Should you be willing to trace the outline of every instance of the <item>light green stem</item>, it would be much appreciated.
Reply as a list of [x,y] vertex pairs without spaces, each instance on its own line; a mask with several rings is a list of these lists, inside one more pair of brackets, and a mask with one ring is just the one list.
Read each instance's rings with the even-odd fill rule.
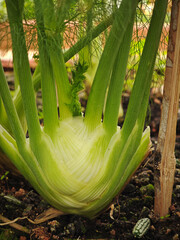
[[[51,48],[51,46],[49,47],[50,57],[53,69],[53,72],[56,80],[58,97],[59,107],[60,118],[61,120],[72,116],[71,108],[70,107],[72,99],[71,96],[71,88],[68,77],[66,69],[62,51],[59,47],[57,47],[56,48],[57,44],[55,44],[55,48],[53,48],[54,44],[53,43]],[[57,39],[57,41],[60,45],[60,40]],[[54,41],[53,39],[52,42]]]
[[[44,124],[44,131],[50,135],[51,136],[53,136],[56,129],[58,125],[58,121],[57,102],[56,95],[55,84],[50,58],[48,51],[47,52],[48,46],[48,40],[46,36],[45,26],[44,19],[44,14],[48,11],[46,7],[49,7],[50,13],[52,10],[52,8],[48,6],[44,6],[45,8],[44,10],[43,7],[40,2],[41,1],[34,0],[35,6],[35,10],[38,28],[38,40],[39,48],[40,62],[41,76],[42,98],[43,102]],[[50,14],[49,12],[48,17]]]
[[18,9],[23,7],[18,3],[21,1],[6,0],[6,5],[10,24],[11,32],[13,47],[13,55],[16,60],[17,64],[17,71],[19,76],[19,80],[20,84],[22,97],[27,121],[28,129],[30,139],[30,143],[35,144],[36,144],[41,133],[38,116],[37,111],[35,98],[33,84],[32,85],[31,73],[29,65],[28,56],[26,47],[26,43],[24,35],[21,13],[23,12]]
[[[107,18],[107,19],[103,21],[91,30],[91,33],[82,38],[74,45],[68,50],[63,54],[64,60],[66,62],[69,60],[76,54],[92,41],[94,39],[111,25],[113,21],[113,15],[112,15]],[[34,83],[34,79],[39,80],[37,81],[36,85],[35,90],[36,92],[40,87],[41,84],[40,83],[41,77],[38,70],[38,79],[37,78],[34,78],[34,74],[33,77],[33,81]],[[38,65],[35,69],[40,68],[39,63]]]
[[62,50],[61,44],[62,40],[60,35],[59,32],[62,32],[63,26],[71,6],[73,2],[73,0],[63,0],[58,3],[58,5],[55,13],[55,32],[49,38],[49,43],[48,50],[50,54],[50,58],[53,70],[54,76],[56,80],[58,97],[59,108],[60,118],[62,120],[64,119],[72,116],[72,112],[70,106],[72,102],[71,91],[71,87],[69,81]]
[[103,53],[100,60],[99,64],[93,83],[89,97],[86,110],[85,121],[90,131],[91,130],[95,129],[97,125],[101,122],[102,113],[106,91],[111,75],[112,71],[120,45],[123,39],[126,30],[132,17],[137,5],[137,1],[133,0],[123,0],[116,14],[115,20],[114,20],[110,34],[105,46]]
[[[154,9],[148,33],[143,51],[136,77],[135,81],[131,95],[125,120],[123,127],[122,132],[127,138],[134,126],[136,122],[136,120],[142,116],[144,119],[147,109],[147,103],[150,90],[150,84],[152,76],[153,69],[158,48],[161,34],[165,16],[167,7],[168,0],[156,0]],[[146,99],[143,98],[147,95]],[[146,102],[146,105],[143,103]],[[139,113],[143,112],[143,114]]]
[[[160,39],[163,24],[166,12],[167,4],[167,0],[166,2],[162,0],[157,0],[154,9],[146,41],[136,77],[133,89],[131,94],[130,101],[121,133],[121,140],[116,150],[116,154],[120,155],[124,148],[125,144],[129,141],[129,137],[134,130],[134,140],[131,145],[131,149],[137,149],[140,143],[144,127],[144,123],[146,114],[149,97],[152,76],[156,55]],[[126,162],[122,163],[126,165]]]
[[116,132],[117,126],[119,109],[123,87],[125,77],[126,73],[126,69],[127,65],[129,52],[133,29],[135,12],[134,10],[134,14],[125,34],[118,53],[114,66],[111,78],[106,105],[103,121],[104,126],[106,130],[110,135],[111,136]]
[[14,135],[19,149],[22,149],[24,146],[26,142],[25,134],[24,133],[15,108],[9,89],[4,73],[2,65],[0,60],[0,94],[3,100],[4,105],[9,121]]
[[[59,27],[55,20],[55,14],[52,1],[51,0],[45,1],[47,2],[42,1],[42,6],[39,1],[35,0],[36,16],[37,16],[39,31],[40,31],[39,36],[40,58],[42,69],[42,75],[44,75],[42,81],[42,91],[44,112],[45,124],[45,129],[48,127],[51,132],[51,126],[56,125],[57,121],[55,118],[57,110],[57,101],[54,99],[52,102],[53,96],[56,96],[55,91],[53,80],[54,76],[56,81],[57,86],[58,98],[59,103],[60,117],[62,119],[72,116],[69,105],[71,104],[70,84],[69,82],[61,47],[60,35],[56,33],[56,32]],[[62,19],[58,21],[63,21],[62,17]],[[42,50],[42,45],[44,47]],[[64,4],[61,6],[64,7]]]
[[42,79],[41,83],[42,93],[43,106],[44,120],[44,131],[50,135],[54,135],[53,131],[56,131],[56,127],[58,127],[58,119],[57,102],[55,84],[54,76],[53,75],[52,66],[50,60],[50,58],[46,50],[46,44],[41,41],[40,42],[40,51],[39,49],[40,55],[41,75],[41,79]]

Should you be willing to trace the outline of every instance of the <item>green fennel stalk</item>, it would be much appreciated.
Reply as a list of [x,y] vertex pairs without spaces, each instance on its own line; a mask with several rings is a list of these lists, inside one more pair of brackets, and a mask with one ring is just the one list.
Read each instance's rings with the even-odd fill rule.
[[[167,6],[167,0],[156,0],[148,34],[132,92],[125,121],[121,130],[117,125],[117,120],[123,81],[125,76],[128,55],[133,28],[133,24],[138,0],[122,0],[120,7],[114,13],[112,27],[101,57],[94,79],[87,105],[85,116],[76,116],[75,111],[72,107],[74,100],[72,96],[73,87],[69,81],[65,66],[67,54],[63,54],[61,47],[61,37],[59,33],[59,25],[63,25],[66,18],[64,11],[70,9],[75,1],[64,0],[58,6],[57,11],[53,0],[34,0],[36,16],[39,48],[39,65],[32,79],[29,65],[22,20],[24,0],[6,0],[6,4],[11,30],[14,57],[20,88],[17,92],[17,99],[22,96],[22,100],[29,136],[27,140],[25,130],[22,125],[16,106],[10,94],[3,70],[0,64],[0,94],[8,119],[11,130],[0,121],[0,147],[3,151],[31,184],[50,204],[64,212],[82,215],[92,218],[102,211],[123,188],[150,150],[150,132],[149,128],[143,131],[153,69]],[[34,88],[37,87],[39,78],[41,80],[43,103],[44,127],[40,126],[37,113]],[[105,96],[108,88],[108,93],[103,121],[102,114],[105,102]],[[61,114],[59,119],[57,108],[57,98]],[[57,97],[55,90],[55,83],[57,87]]]
[[[91,30],[90,31],[87,35],[78,40],[75,44],[64,53],[63,52],[64,61],[66,62],[81,50],[100,34],[104,31],[112,24],[113,20],[113,14],[111,14],[111,15],[101,22]],[[17,88],[15,94],[14,98],[13,100],[19,117],[22,125],[23,125],[24,130],[26,133],[27,128],[26,119],[25,119],[23,106],[21,92],[19,86],[18,88],[19,84],[18,76],[16,73],[16,79],[15,83]],[[35,92],[37,92],[39,88],[40,90],[41,84],[40,64],[38,64],[33,75],[32,79]],[[1,115],[0,122],[2,126],[6,126],[6,130],[12,134],[13,134],[8,121],[6,111],[5,113],[4,108],[2,105],[1,110]],[[65,11],[62,9],[66,9],[69,5],[70,1],[67,3],[64,1],[58,6],[57,11],[58,12],[57,17],[60,24],[56,27],[59,28],[62,24],[62,13],[60,18],[60,11]],[[14,62],[14,69],[15,67],[16,68],[15,64]]]

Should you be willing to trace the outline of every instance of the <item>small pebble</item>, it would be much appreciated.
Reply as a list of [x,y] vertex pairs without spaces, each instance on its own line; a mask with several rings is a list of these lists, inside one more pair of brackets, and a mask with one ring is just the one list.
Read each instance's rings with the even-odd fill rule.
[[180,185],[176,185],[175,192],[176,193],[180,193]]
[[152,171],[150,170],[146,170],[148,171],[144,171],[140,173],[139,173],[138,177],[141,178],[148,178],[151,174],[152,176]]
[[144,218],[148,217],[149,213],[150,213],[150,209],[148,207],[144,206],[140,214],[140,218]]
[[52,239],[59,240],[60,239],[59,236],[55,235],[54,236],[53,234]]
[[180,198],[180,193],[177,193],[176,196],[178,198]]
[[176,168],[175,175],[176,177],[180,177],[180,169]]
[[26,193],[24,189],[21,188],[17,191],[16,191],[14,195],[16,196],[14,197],[23,197]]
[[168,234],[172,231],[171,229],[167,229],[165,234],[167,235]]
[[114,236],[116,235],[116,232],[113,228],[110,232],[111,235]]
[[175,177],[174,180],[174,184],[180,184],[180,177]]
[[179,240],[179,236],[180,235],[176,234],[173,236],[173,240]]
[[70,223],[67,225],[68,226],[64,228],[65,232],[64,230],[65,234],[70,235],[74,236],[72,235],[74,235],[76,230],[74,224],[75,223]]
[[136,189],[136,187],[132,184],[128,184],[124,190],[123,193],[131,193],[135,191]]
[[53,232],[57,230],[55,229],[59,226],[59,222],[55,220],[51,221],[47,224],[51,226],[50,227],[51,232]]
[[156,229],[153,224],[152,226],[151,224],[150,229],[153,231],[157,230]]
[[20,236],[19,240],[26,240],[28,239],[24,236]]

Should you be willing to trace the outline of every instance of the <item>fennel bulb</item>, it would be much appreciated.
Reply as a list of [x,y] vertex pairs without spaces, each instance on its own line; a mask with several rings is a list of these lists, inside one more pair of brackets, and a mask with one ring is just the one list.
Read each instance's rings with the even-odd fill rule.
[[[82,117],[74,117],[62,121],[53,138],[46,134],[42,128],[42,134],[35,151],[32,151],[28,138],[24,148],[24,153],[19,154],[17,147],[9,135],[0,128],[1,135],[0,140],[1,146],[6,145],[6,154],[13,162],[24,174],[27,179],[40,194],[50,203],[57,208],[66,213],[72,213],[82,215],[89,217],[93,217],[105,208],[108,204],[120,191],[125,184],[148,153],[150,149],[150,132],[148,127],[143,135],[140,144],[135,152],[133,148],[133,144],[138,128],[136,127],[125,144],[121,138],[121,130],[118,126],[116,133],[109,139],[102,123],[93,132],[89,133]],[[123,152],[119,153],[119,146],[124,145]],[[28,164],[22,158],[29,159]],[[9,141],[4,138],[8,136],[9,136]]]

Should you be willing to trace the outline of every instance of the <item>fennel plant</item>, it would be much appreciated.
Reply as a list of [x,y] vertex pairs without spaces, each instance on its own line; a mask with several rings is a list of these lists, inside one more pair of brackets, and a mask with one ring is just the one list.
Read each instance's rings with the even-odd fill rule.
[[[67,73],[65,63],[68,57],[62,50],[62,37],[60,33],[66,18],[66,14],[74,3],[73,0],[58,1],[55,8],[53,0],[34,0],[39,49],[39,65],[32,78],[29,64],[23,27],[23,14],[24,0],[6,0],[6,4],[12,39],[13,47],[14,66],[19,83],[16,96],[12,99],[5,77],[2,66],[0,65],[0,148],[45,200],[58,209],[66,213],[72,213],[86,216],[90,218],[95,216],[111,203],[112,199],[120,192],[150,150],[150,131],[149,127],[143,132],[152,74],[167,5],[167,0],[156,0],[148,34],[134,84],[124,124],[121,130],[117,125],[119,107],[127,63],[133,28],[135,14],[138,0],[122,0],[112,19],[113,23],[94,78],[86,109],[85,116],[82,116],[77,94],[79,87],[70,84]],[[34,88],[38,87],[40,79],[41,84],[43,104],[44,126],[40,126],[36,105]],[[102,116],[107,88],[108,90],[103,120]],[[60,118],[57,109],[57,98],[59,107]],[[27,129],[29,138],[25,138]],[[20,111],[23,105],[24,111]],[[55,86],[57,86],[57,97]]]

